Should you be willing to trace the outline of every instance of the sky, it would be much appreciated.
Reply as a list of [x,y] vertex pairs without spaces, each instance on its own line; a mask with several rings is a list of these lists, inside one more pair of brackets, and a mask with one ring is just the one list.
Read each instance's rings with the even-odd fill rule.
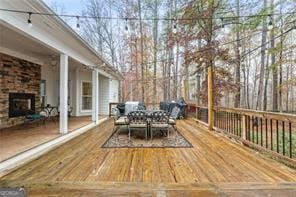
[[83,6],[83,0],[43,0],[47,5],[51,7],[52,5],[57,4],[57,5],[62,7],[66,10],[63,10],[68,14],[80,14],[82,10]]
[[[77,15],[81,15],[83,8],[84,0],[43,0],[50,8],[57,7],[58,11],[57,14],[66,14]],[[77,20],[72,18],[64,18],[62,17],[67,23],[70,26],[75,30],[76,30],[76,26]]]

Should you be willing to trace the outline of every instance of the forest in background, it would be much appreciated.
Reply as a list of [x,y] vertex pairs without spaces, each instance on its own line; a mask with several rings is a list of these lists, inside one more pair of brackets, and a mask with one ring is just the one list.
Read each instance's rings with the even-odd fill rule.
[[295,52],[296,0],[290,0],[151,0],[85,0],[85,5],[82,9],[82,15],[94,17],[80,19],[80,29],[79,34],[107,59],[123,74],[124,78],[121,84],[121,100],[128,100],[143,101],[147,103],[157,103],[163,100],[175,100],[181,98],[188,100],[193,100],[201,105],[207,105],[207,71],[209,67],[213,68],[213,89],[214,105],[262,110],[288,112],[296,111],[296,94],[295,90],[296,82]]

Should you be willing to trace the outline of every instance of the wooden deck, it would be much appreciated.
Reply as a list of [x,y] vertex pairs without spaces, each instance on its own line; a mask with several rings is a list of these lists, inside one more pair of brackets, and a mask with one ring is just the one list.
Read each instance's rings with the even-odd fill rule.
[[296,171],[289,168],[273,160],[264,157],[252,150],[232,142],[225,138],[200,128],[193,120],[182,120],[177,123],[177,128],[192,144],[194,148],[100,148],[111,134],[113,122],[110,120],[105,123],[76,138],[62,146],[37,159],[9,174],[1,178],[0,186],[23,186],[27,187],[30,195],[43,195],[47,193],[62,195],[108,195],[112,194],[125,195],[171,196],[204,194],[210,196],[223,194],[236,195],[246,195],[246,189],[252,197],[252,194],[273,195],[282,194],[293,196],[296,191]]

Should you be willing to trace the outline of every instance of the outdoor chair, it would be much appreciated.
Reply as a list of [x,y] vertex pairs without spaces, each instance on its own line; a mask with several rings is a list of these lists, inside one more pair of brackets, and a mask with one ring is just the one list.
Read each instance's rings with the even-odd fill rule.
[[112,108],[111,110],[112,116],[114,120],[114,128],[112,133],[113,133],[119,129],[119,127],[123,126],[127,126],[128,124],[127,117],[125,116],[121,116],[120,112],[118,108]]
[[172,110],[172,112],[169,118],[169,125],[171,125],[174,129],[175,130],[176,130],[175,126],[176,124],[176,120],[178,117],[180,110],[180,108],[175,106]]
[[145,131],[145,137],[147,141],[147,131],[148,129],[147,115],[145,111],[132,111],[127,115],[128,121],[128,128],[129,132],[128,134],[129,140],[130,142],[131,133],[131,129],[136,129],[140,130],[141,129]]
[[[71,117],[72,113],[73,107],[72,108],[69,104],[68,107],[68,117]],[[60,114],[60,104],[59,106],[58,104],[57,109],[58,117]]]
[[29,110],[26,112],[25,119],[25,123],[41,122],[44,124],[45,124],[45,120],[47,119],[48,115],[46,111],[41,111],[38,113],[34,112],[36,111]]
[[167,131],[167,136],[169,139],[169,113],[165,111],[156,111],[152,113],[150,117],[151,118],[150,123],[151,141],[153,137],[153,131],[156,130],[163,130]]

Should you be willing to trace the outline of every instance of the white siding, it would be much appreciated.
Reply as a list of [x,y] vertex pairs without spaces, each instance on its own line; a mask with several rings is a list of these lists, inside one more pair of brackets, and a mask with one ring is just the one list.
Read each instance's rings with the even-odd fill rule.
[[[59,101],[58,100],[58,92],[56,91],[58,79],[59,79],[59,72],[57,67],[47,66],[42,66],[41,69],[41,79],[46,81],[46,104],[49,104],[53,106],[57,106]],[[52,112],[55,113],[57,112]]]
[[119,100],[118,98],[119,94],[118,89],[119,91],[119,83],[118,81],[113,79],[114,80],[110,79],[109,82],[109,102],[118,102]]
[[106,77],[102,75],[99,75],[99,114],[102,115],[107,115],[109,112],[109,79]]
[[[59,69],[58,67],[48,66],[42,66],[41,69],[41,79],[46,81],[46,104],[49,104],[53,106],[58,106],[59,104]],[[75,108],[75,103],[72,101],[75,101],[75,84],[72,83],[75,81],[75,77],[73,71],[69,69],[69,78],[68,80],[70,89],[69,92],[69,96],[70,100],[69,101],[69,105]],[[56,115],[56,110],[55,112],[54,110],[52,115]]]
[[[70,90],[69,94],[70,98],[70,106],[73,108],[72,113],[73,116],[80,116],[91,115],[91,111],[81,111],[81,93],[82,95],[81,85],[82,81],[92,81],[91,70],[86,70],[79,68],[75,68],[71,67],[73,68],[69,68],[69,76]],[[113,79],[112,80],[100,74],[99,77],[99,115],[108,115],[109,111],[109,102],[118,102],[118,98],[119,82]],[[42,66],[42,79],[46,80],[46,87],[47,103],[57,107],[58,103],[59,73],[58,68],[55,68],[47,66]]]

